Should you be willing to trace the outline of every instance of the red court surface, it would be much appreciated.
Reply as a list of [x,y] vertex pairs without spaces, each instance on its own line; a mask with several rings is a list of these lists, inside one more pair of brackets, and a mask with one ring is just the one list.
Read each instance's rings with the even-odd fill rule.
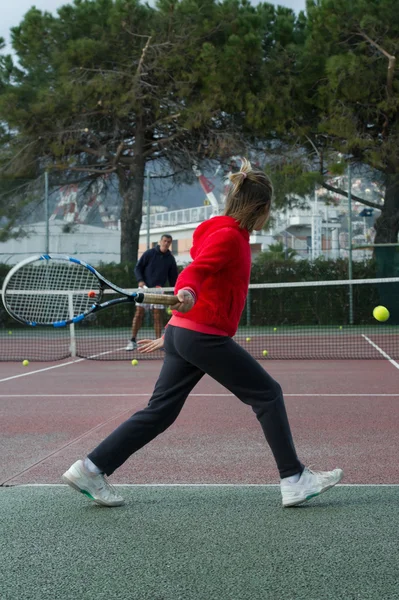
[[[18,363],[0,363],[0,417],[2,424],[2,459],[0,467],[0,485],[60,483],[62,473],[77,459],[83,457],[119,424],[134,412],[147,404],[161,366],[161,361],[140,361],[139,367],[132,367],[130,362],[65,361],[57,363],[31,363],[27,368]],[[329,469],[339,466],[345,470],[345,484],[399,484],[398,438],[399,426],[399,364],[387,360],[347,361],[286,361],[261,362],[282,386],[296,446],[300,460],[316,469]],[[219,484],[257,484],[278,483],[278,476],[273,459],[254,414],[228,391],[206,376],[193,391],[175,424],[163,434],[128,460],[111,479],[113,483],[136,484],[202,483]]]

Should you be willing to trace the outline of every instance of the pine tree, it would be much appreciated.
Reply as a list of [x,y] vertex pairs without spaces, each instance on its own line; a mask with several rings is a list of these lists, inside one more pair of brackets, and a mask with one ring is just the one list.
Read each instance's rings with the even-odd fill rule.
[[399,13],[396,5],[388,0],[307,0],[307,19],[302,15],[296,23],[303,35],[298,44],[294,42],[280,56],[280,71],[275,70],[279,60],[270,62],[270,76],[278,79],[279,84],[274,88],[271,102],[278,104],[281,118],[277,136],[272,137],[265,131],[272,143],[271,148],[278,157],[274,164],[276,188],[280,203],[284,204],[293,193],[302,194],[312,192],[316,183],[333,192],[347,196],[347,192],[329,181],[334,174],[342,174],[349,162],[360,172],[379,182],[384,192],[380,202],[352,195],[353,199],[369,207],[382,210],[377,222],[375,243],[394,243],[398,241],[399,219],[399,84],[396,57],[399,45]]
[[160,0],[155,8],[136,0],[75,0],[74,4],[61,7],[56,17],[32,8],[19,26],[12,30],[12,43],[19,62],[19,67],[3,57],[0,69],[0,121],[6,125],[3,134],[2,177],[32,177],[46,169],[62,171],[67,177],[93,178],[113,174],[117,177],[123,203],[121,217],[121,259],[132,263],[136,262],[141,221],[145,170],[155,162],[164,177],[191,173],[193,164],[211,158],[223,158],[240,150],[250,126],[251,103],[263,85],[259,67],[263,59],[262,39],[266,21],[274,16],[270,11],[255,8],[245,1],[226,0],[220,4],[213,0]]

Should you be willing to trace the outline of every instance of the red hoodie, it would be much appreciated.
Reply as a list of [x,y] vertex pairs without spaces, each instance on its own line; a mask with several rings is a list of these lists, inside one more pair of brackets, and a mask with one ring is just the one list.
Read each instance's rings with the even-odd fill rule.
[[196,303],[188,313],[180,313],[175,310],[169,324],[205,333],[232,336],[236,333],[242,312],[244,308],[250,279],[251,257],[248,231],[240,228],[238,221],[228,216],[218,216],[204,222],[195,230],[193,237],[193,245],[190,253],[193,260],[178,277],[175,288],[175,293],[182,289],[191,289],[196,297]]

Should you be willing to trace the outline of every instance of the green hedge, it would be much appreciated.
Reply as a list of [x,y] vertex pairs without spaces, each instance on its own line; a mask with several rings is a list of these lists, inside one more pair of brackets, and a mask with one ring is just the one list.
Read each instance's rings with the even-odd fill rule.
[[[297,288],[289,288],[278,290],[252,290],[250,296],[250,304],[241,319],[241,324],[255,326],[297,325],[301,326],[322,325],[342,326],[350,323],[350,307],[349,286]],[[251,283],[267,283],[318,281],[348,280],[348,261],[344,259],[328,260],[321,257],[315,261],[279,260],[271,261],[266,254],[260,254],[255,260],[252,270]],[[399,296],[399,284],[366,285],[352,285],[353,301],[353,324],[374,324],[372,309],[379,304],[387,306],[391,314],[389,324],[399,324],[399,304],[396,300]],[[389,261],[389,268],[382,269],[384,262],[381,254],[378,258],[362,262],[352,262],[353,279],[371,279],[399,275],[392,268],[392,261]]]
[[[313,261],[289,259],[290,260],[270,260],[261,253],[256,259],[253,265],[251,273],[251,283],[260,283],[308,281],[319,281],[344,280],[348,279],[348,261],[344,259],[328,260],[321,257]],[[375,260],[370,260],[366,262],[353,262],[353,279],[367,279],[377,277],[377,268]]]
[[284,326],[342,326],[351,324],[358,325],[372,325],[376,324],[372,314],[373,308],[380,304],[386,306],[391,314],[388,325],[399,324],[398,308],[399,284],[370,284],[352,285],[353,309],[353,318],[350,314],[350,285],[322,286],[274,289],[256,289],[250,290],[247,307],[242,316],[241,325],[269,327]]
[[[249,299],[250,304],[246,307],[241,320],[241,325],[261,326],[292,325],[341,325],[349,323],[349,297],[347,285],[318,288],[299,289],[263,290],[252,290]],[[262,254],[257,257],[252,269],[251,283],[259,283],[346,280],[348,276],[348,262],[342,259],[332,260],[318,259],[314,261],[278,260],[267,259]],[[384,285],[382,286],[353,286],[354,316],[356,324],[373,322],[370,318],[373,307],[378,304],[386,305],[391,312],[390,325],[399,322],[397,299],[399,295],[398,285]],[[129,327],[134,313],[134,306],[126,305],[106,311],[84,321],[81,327]],[[97,269],[110,281],[122,287],[133,288],[137,285],[132,264],[98,264]],[[353,279],[371,279],[377,277],[377,263],[373,260],[353,263]],[[17,325],[7,314],[3,307],[0,307],[0,327],[9,328]],[[0,264],[0,284],[10,269],[9,265]]]

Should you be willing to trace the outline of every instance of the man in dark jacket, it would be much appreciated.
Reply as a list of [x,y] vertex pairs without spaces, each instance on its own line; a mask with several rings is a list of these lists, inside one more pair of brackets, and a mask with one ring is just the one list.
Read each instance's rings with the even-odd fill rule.
[[[143,253],[136,265],[134,273],[137,279],[139,288],[147,288],[164,287],[168,280],[170,287],[174,287],[178,276],[176,261],[169,249],[172,243],[172,236],[165,234],[161,238],[159,244],[154,248],[150,249]],[[145,308],[137,305],[132,325],[132,337],[125,350],[131,351],[137,348],[136,338],[137,334],[143,323]],[[162,334],[162,311],[165,307],[162,305],[150,305],[153,310],[154,325],[156,338],[160,338]]]

